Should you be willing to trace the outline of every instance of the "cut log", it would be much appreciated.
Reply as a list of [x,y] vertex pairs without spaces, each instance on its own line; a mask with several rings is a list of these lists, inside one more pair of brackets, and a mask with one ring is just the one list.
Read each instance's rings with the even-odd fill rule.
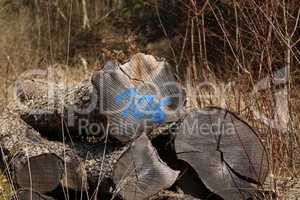
[[177,131],[175,141],[175,147],[178,158],[183,160],[193,167],[208,189],[226,199],[247,199],[253,197],[257,188],[263,184],[268,173],[268,161],[267,154],[263,145],[256,134],[251,127],[232,113],[226,110],[218,108],[207,108],[202,110],[197,110],[187,115],[180,127]]
[[[11,163],[8,167],[12,174],[13,181],[17,187],[30,188],[37,192],[42,192],[51,191],[58,187],[65,173],[64,165],[73,164],[72,170],[68,173],[76,173],[81,180],[85,180],[85,176],[84,171],[80,170],[80,164],[74,165],[78,159],[82,161],[70,147],[59,142],[53,142],[46,140],[40,136],[40,134],[20,119],[18,115],[10,111],[6,111],[0,118],[1,129],[0,130],[0,142],[3,154],[1,158],[6,158],[6,163]],[[81,183],[79,184],[74,188],[81,189]],[[70,176],[68,181],[73,182],[72,177]]]
[[[179,172],[170,169],[165,163],[161,161],[146,135],[142,135],[132,144],[122,147],[110,144],[86,144],[82,143],[66,144],[59,142],[49,141],[41,137],[41,135],[28,125],[14,113],[7,111],[0,119],[0,123],[2,127],[0,131],[0,142],[4,155],[3,156],[5,163],[10,163],[5,171],[9,172],[15,188],[30,188],[37,193],[37,197],[44,198],[44,196],[39,196],[38,193],[44,194],[53,191],[59,187],[63,187],[74,190],[85,190],[94,191],[95,189],[101,191],[111,192],[113,187],[112,179],[119,186],[124,186],[116,188],[125,199],[134,199],[132,191],[142,189],[137,195],[137,200],[141,197],[148,197],[164,189],[169,187],[174,183]],[[128,175],[122,168],[126,163],[133,161],[127,159],[133,159],[134,166],[130,166]],[[123,177],[131,179],[132,176],[140,178],[131,181],[124,185],[122,183]]]
[[152,56],[141,54],[137,54],[128,62],[123,65],[111,62],[107,63],[103,69],[93,74],[92,82],[98,92],[100,109],[102,113],[105,113],[108,117],[111,128],[110,134],[122,142],[125,143],[139,136],[143,132],[150,132],[154,126],[167,122],[177,120],[185,98],[185,94],[183,89],[176,81],[173,74],[170,70],[170,66],[164,61],[158,61]]
[[44,195],[38,192],[33,191],[29,189],[20,189],[16,192],[16,196],[12,199],[15,200],[55,200],[55,199],[49,196]]
[[148,138],[145,134],[143,134],[133,142],[129,149],[125,152],[117,163],[113,173],[113,179],[116,186],[116,191],[126,200],[137,200],[146,199],[157,193],[163,189],[169,188],[176,180],[179,173],[178,171],[175,171],[168,167],[159,157],[156,151]]
[[18,82],[16,86],[17,99],[18,105],[17,110],[22,119],[33,127],[49,139],[53,139],[57,140],[62,138],[62,132],[64,131],[74,138],[86,138],[86,136],[93,136],[98,141],[102,140],[104,136],[104,129],[106,122],[106,118],[100,114],[97,105],[97,98],[89,81],[84,81],[77,84],[77,86],[66,88],[62,82],[58,84],[40,80],[23,80],[25,81]]
[[18,111],[22,119],[33,127],[49,139],[56,140],[62,136],[62,131],[68,132],[70,137],[83,137],[88,136],[96,142],[101,141],[104,137],[104,130],[106,126],[108,117],[110,121],[110,135],[125,143],[140,135],[144,131],[149,132],[155,126],[165,122],[176,121],[179,115],[185,99],[185,93],[183,89],[176,81],[168,63],[162,60],[156,60],[153,56],[141,54],[136,54],[131,60],[123,65],[111,62],[108,62],[102,70],[95,72],[92,78],[92,85],[89,80],[78,83],[76,87],[65,88],[63,83],[54,83],[41,80],[26,80],[18,82],[17,87]]
[[[141,118],[135,117],[133,112],[125,110],[131,100],[130,95],[135,90],[129,91],[131,87],[128,77],[119,70],[115,71],[105,71],[105,69],[94,73],[92,80],[93,83],[98,90],[99,102],[101,108],[101,112],[106,114],[108,116],[109,122],[111,129],[110,133],[112,136],[125,143],[137,136],[135,134],[139,133],[143,131]],[[116,97],[124,92],[124,100],[120,101]],[[105,68],[110,68],[110,64],[109,66]],[[125,94],[127,90],[127,97]]]
[[[15,161],[14,168],[16,180],[15,180],[19,187],[26,188],[32,188],[40,192],[46,192],[51,191],[58,187],[64,171],[63,162],[60,157],[59,157],[54,154],[48,154],[42,154],[37,156],[29,157],[27,162],[23,163]],[[13,159],[18,161],[18,156]]]
[[138,53],[133,56],[132,57],[129,62],[120,65],[120,69],[130,78],[130,81],[136,86],[140,88],[141,82],[149,85],[155,88],[158,96],[171,98],[171,102],[165,109],[170,111],[174,118],[178,110],[180,111],[185,101],[186,96],[185,91],[181,85],[177,81],[171,66],[165,59],[158,59],[151,55],[146,55],[142,53]]
[[[41,137],[41,135],[22,120],[17,113],[7,110],[0,118],[1,129],[0,130],[0,142],[3,155],[1,156],[5,163],[10,163],[5,165],[6,171],[15,188],[31,188],[36,192],[43,193],[52,191],[58,187],[63,187],[74,190],[84,190],[96,188],[100,179],[100,186],[104,185],[107,192],[112,185],[107,181],[111,179],[113,166],[117,161],[123,151],[122,149],[99,144],[97,145],[88,145],[80,143],[67,144],[47,140]],[[104,148],[106,153],[104,153]]]
[[[154,138],[151,142],[159,154],[160,158],[170,167],[181,172],[178,178],[172,188],[174,188],[182,194],[189,195],[199,199],[212,200],[222,200],[222,198],[211,192],[205,185],[201,180],[195,170],[188,164],[185,161],[178,159],[175,151],[175,147],[174,142],[176,130],[180,127],[181,122],[180,121],[172,125],[169,129],[165,129],[165,131],[161,130],[164,133],[159,133],[157,137]],[[156,135],[158,134],[153,134]]]

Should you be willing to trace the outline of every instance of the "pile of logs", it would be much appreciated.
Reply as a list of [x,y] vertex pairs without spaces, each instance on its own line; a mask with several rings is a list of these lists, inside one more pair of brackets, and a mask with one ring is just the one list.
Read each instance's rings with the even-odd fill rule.
[[100,70],[95,72],[90,80],[84,81],[71,88],[64,88],[62,84],[43,80],[23,80],[16,84],[17,101],[10,104],[0,117],[0,139],[3,169],[16,192],[14,198],[23,200],[77,199],[122,199],[126,200],[159,199],[247,199],[261,196],[260,190],[268,174],[268,162],[266,150],[254,130],[245,122],[229,111],[216,107],[188,110],[184,107],[186,96],[183,88],[177,83],[170,66],[166,61],[157,59],[150,55],[136,54],[125,64],[109,62]]

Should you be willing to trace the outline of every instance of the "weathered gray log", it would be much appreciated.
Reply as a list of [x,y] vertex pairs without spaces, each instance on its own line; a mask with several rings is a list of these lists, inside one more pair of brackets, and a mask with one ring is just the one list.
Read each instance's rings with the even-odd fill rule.
[[13,182],[19,187],[26,188],[32,188],[37,192],[44,192],[54,190],[64,178],[65,171],[63,167],[73,164],[72,170],[67,173],[76,173],[79,178],[80,176],[80,182],[73,180],[74,176],[67,176],[68,182],[77,183],[73,185],[74,189],[81,189],[81,181],[85,179],[85,175],[79,164],[82,159],[78,157],[74,151],[67,145],[63,145],[62,143],[48,141],[41,137],[39,133],[20,119],[18,115],[11,111],[6,111],[0,118],[1,129],[0,130],[0,142],[3,154],[2,156],[9,165],[6,170],[11,170]]
[[110,133],[112,136],[125,143],[139,136],[143,132],[148,132],[152,130],[154,126],[170,121],[175,121],[178,117],[185,99],[185,93],[181,86],[177,83],[168,63],[164,61],[156,60],[153,56],[142,54],[135,54],[131,60],[123,65],[111,62],[107,63],[103,69],[98,71],[93,74],[92,81],[99,95],[99,103],[101,112],[107,114],[112,131]]
[[[87,81],[81,83],[75,88],[66,90],[58,84],[34,80],[24,81],[18,85],[17,95],[21,103],[16,114],[14,109],[0,118],[0,124],[3,124],[0,133],[0,141],[4,153],[8,156],[7,160],[11,164],[12,178],[17,187],[25,188],[32,187],[35,192],[42,193],[52,190],[59,186],[76,190],[87,189],[89,186],[98,190],[100,187],[107,191],[111,190],[111,179],[117,185],[116,192],[125,199],[145,199],[169,187],[175,182],[178,172],[171,169],[162,161],[146,135],[151,139],[172,127],[179,125],[180,129],[176,131],[175,148],[178,158],[188,163],[196,172],[207,188],[226,199],[236,199],[252,197],[256,188],[264,182],[268,169],[268,164],[265,150],[253,130],[244,122],[228,111],[217,108],[209,108],[202,110],[207,113],[196,111],[186,116],[180,125],[181,115],[177,116],[176,108],[181,107],[185,95],[181,87],[176,86],[176,82],[166,62],[157,60],[152,56],[137,54],[128,62],[123,65],[115,63],[108,63],[103,70],[96,72],[92,78],[92,84]],[[99,143],[95,145],[88,145],[80,143],[74,143],[64,144],[66,136],[96,135],[87,128],[83,134],[80,123],[84,119],[86,125],[95,124],[102,127],[102,132],[97,135]],[[106,125],[110,126],[108,133],[126,145],[122,148],[116,144],[109,144],[103,141],[108,136],[104,132]],[[61,142],[52,142],[42,137],[40,133],[48,138],[53,134],[55,139]],[[49,83],[53,89],[49,91]]]
[[29,189],[20,189],[16,192],[16,196],[12,199],[15,200],[55,200],[55,199],[49,196],[44,195],[38,192],[33,191]]
[[108,146],[103,154],[104,148],[100,145],[85,146],[85,144],[66,144],[59,142],[50,141],[42,138],[40,134],[22,120],[17,113],[7,110],[0,118],[1,129],[0,130],[0,141],[2,152],[2,157],[6,164],[6,170],[11,176],[12,182],[16,188],[31,188],[37,192],[43,193],[51,191],[60,186],[75,190],[85,190],[91,188],[95,188],[100,175],[102,177],[99,184],[105,185],[107,179],[111,179],[112,173],[113,165],[118,160],[118,156],[122,155],[122,148],[114,151]]
[[[177,119],[185,98],[185,93],[181,86],[177,84],[169,64],[162,60],[156,60],[153,56],[141,54],[135,54],[131,60],[123,65],[111,62],[108,62],[102,70],[95,72],[92,78],[93,85],[88,81],[84,81],[80,83],[75,87],[65,88],[62,83],[55,83],[39,80],[28,80],[20,81],[17,85],[17,96],[19,100],[19,111],[21,118],[41,133],[46,135],[50,138],[58,138],[63,130],[67,131],[73,136],[96,136],[95,139],[99,141],[104,138],[103,130],[107,122],[106,115],[110,121],[110,135],[125,143],[138,136],[144,131],[151,131],[153,127],[164,122],[173,121]],[[91,130],[94,126],[97,130]],[[52,135],[56,133],[59,135]]]
[[178,158],[183,160],[193,167],[206,186],[213,192],[219,195],[225,199],[247,199],[254,196],[258,187],[262,186],[268,173],[268,160],[266,150],[256,134],[251,127],[232,113],[226,110],[218,108],[207,108],[202,110],[197,110],[186,116],[176,134],[175,143],[175,147]]
[[[93,85],[88,81],[79,82],[76,87],[65,88],[63,83],[54,83],[41,80],[28,80],[22,81],[17,84],[17,95],[19,102],[19,111],[21,118],[41,133],[46,135],[51,139],[56,139],[62,136],[62,131],[69,132],[71,136],[95,136],[96,141],[101,141],[104,137],[103,130],[107,123],[107,116],[110,121],[110,135],[125,143],[138,136],[144,131],[151,131],[154,126],[167,122],[177,120],[181,110],[185,98],[185,94],[183,89],[176,81],[168,63],[162,60],[156,60],[153,56],[141,54],[135,54],[131,60],[123,65],[119,65],[118,63],[108,62],[102,70],[95,72],[92,78]],[[93,126],[97,130],[92,130]]]
[[113,172],[113,179],[116,185],[116,192],[120,194],[125,200],[138,200],[147,199],[162,190],[168,188],[173,185],[179,175],[179,171],[175,171],[168,167],[159,157],[155,149],[152,145],[146,134],[142,134],[132,143],[129,149],[125,152],[117,163],[115,168]]
[[[25,80],[17,83],[16,87],[18,107],[18,112],[22,119],[33,127],[45,136],[46,136],[50,139],[55,139],[62,138],[62,132],[66,132],[68,136],[77,137],[93,136],[97,141],[102,140],[104,136],[103,132],[106,123],[106,119],[103,115],[99,113],[97,102],[97,97],[90,82],[91,81],[83,81],[72,87],[66,88],[64,87],[63,83],[54,83],[41,80]],[[97,130],[92,130],[93,125],[97,125]]]
[[[4,155],[2,155],[6,163],[10,163],[5,171],[9,172],[13,183],[16,188],[31,188],[37,194],[36,198],[44,199],[44,196],[39,196],[38,193],[44,194],[54,190],[58,187],[63,187],[74,190],[90,190],[113,191],[112,179],[117,186],[122,180],[121,173],[125,171],[121,168],[128,162],[132,162],[128,158],[133,158],[135,165],[139,170],[137,174],[130,171],[130,175],[136,175],[141,178],[135,181],[136,185],[129,184],[122,188],[118,187],[121,191],[122,196],[126,199],[131,199],[132,191],[134,187],[143,187],[143,193],[138,196],[149,197],[163,189],[171,186],[176,179],[178,172],[171,170],[167,165],[162,162],[155,151],[146,135],[137,139],[134,143],[121,147],[110,144],[87,144],[81,143],[65,144],[61,142],[50,141],[44,138],[35,130],[27,124],[13,111],[6,111],[0,118],[0,123],[2,126],[0,132],[0,142]],[[147,187],[142,184],[146,183]],[[28,193],[23,194],[28,196]]]

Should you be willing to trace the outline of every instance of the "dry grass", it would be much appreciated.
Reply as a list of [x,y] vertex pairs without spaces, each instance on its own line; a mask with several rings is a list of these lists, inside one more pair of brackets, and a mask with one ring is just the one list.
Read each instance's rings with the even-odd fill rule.
[[[299,43],[300,33],[299,24],[300,7],[296,1],[274,1],[264,2],[252,0],[248,1],[206,1],[202,4],[192,0],[186,4],[189,23],[187,23],[185,36],[182,40],[187,46],[185,51],[189,51],[187,58],[190,75],[184,80],[189,80],[190,93],[195,93],[194,88],[202,81],[195,81],[198,79],[208,81],[220,87],[220,92],[210,88],[209,100],[197,99],[192,99],[192,103],[201,107],[208,105],[220,105],[236,112],[250,123],[260,134],[269,152],[271,172],[269,179],[269,188],[277,193],[280,198],[291,198],[293,194],[289,193],[293,186],[300,191],[299,182],[299,161],[300,157],[299,134],[299,75]],[[268,118],[274,119],[279,115],[281,120],[277,120],[274,124],[285,123],[285,130],[272,127],[269,123],[264,123],[254,115],[257,111]],[[253,89],[267,77],[271,78],[269,85],[258,92],[253,93]],[[284,83],[276,84],[276,80],[280,76]],[[207,89],[203,88],[200,93],[207,95]]]
[[[150,53],[161,53],[171,61],[182,83],[186,86],[189,99],[189,105],[200,107],[211,105],[219,105],[238,113],[259,131],[269,152],[271,171],[270,181],[271,189],[283,197],[299,175],[300,157],[299,143],[300,117],[299,101],[300,77],[299,63],[300,59],[300,24],[299,20],[300,6],[297,0],[282,1],[234,0],[205,1],[189,0],[179,2],[183,16],[177,28],[177,35],[170,38],[163,22],[159,20],[165,37],[144,47],[143,36],[128,29],[126,23],[121,30],[114,22],[110,16],[120,11],[120,5],[98,5],[94,6],[89,2],[87,6],[87,19],[81,2],[69,0],[55,5],[44,1],[32,1],[32,5],[24,5],[18,1],[14,1],[10,4],[5,0],[0,0],[0,50],[0,107],[4,107],[9,100],[9,88],[23,71],[39,67],[45,68],[55,63],[60,63],[63,67],[68,79],[77,81],[83,78],[90,71],[102,65],[105,60],[112,58],[123,60],[139,50],[146,50]],[[284,116],[288,127],[285,131],[272,128],[255,117],[254,109],[271,118],[277,115],[280,110],[275,109],[277,100],[276,93],[286,91],[287,108],[289,116]],[[254,94],[253,89],[259,81],[267,77],[274,81],[274,72],[281,68],[285,69],[285,83],[278,86],[273,84]],[[219,92],[208,87],[202,87],[198,92],[193,89],[205,81],[218,87]],[[151,6],[156,7],[155,1],[146,1]],[[88,61],[87,66],[83,65],[81,57]],[[284,184],[278,185],[281,180],[289,180]],[[157,18],[161,17],[157,9]]]

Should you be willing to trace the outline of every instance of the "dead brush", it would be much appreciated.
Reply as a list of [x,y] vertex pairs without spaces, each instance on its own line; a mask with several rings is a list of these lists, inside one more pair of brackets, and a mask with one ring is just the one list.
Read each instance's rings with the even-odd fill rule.
[[[202,2],[192,0],[181,2],[186,9],[187,20],[185,33],[181,40],[181,54],[184,59],[188,69],[180,67],[183,71],[188,72],[184,79],[189,82],[187,89],[190,96],[195,96],[195,88],[204,81],[209,81],[214,84],[223,83],[227,84],[234,83],[223,92],[218,94],[213,88],[206,89],[202,87],[199,94],[206,94],[206,101],[193,98],[189,101],[201,107],[209,105],[219,105],[235,111],[245,118],[254,127],[259,131],[266,147],[269,151],[271,171],[270,181],[265,189],[273,191],[281,198],[293,198],[293,190],[299,190],[299,143],[299,112],[294,111],[299,107],[294,103],[299,86],[294,80],[299,78],[293,75],[298,70],[300,54],[299,49],[299,26],[300,8],[297,1],[275,1],[263,2],[254,0],[248,1],[227,1],[223,0],[217,1],[206,1]],[[286,130],[277,130],[256,116],[254,110],[258,111],[269,119],[278,119],[279,114],[285,125]],[[257,92],[253,93],[253,89],[257,87],[257,83],[267,77],[270,79],[266,87]],[[276,84],[276,79],[282,79],[282,84]],[[278,94],[283,98],[278,103]],[[279,71],[283,72],[280,76],[275,73]],[[283,106],[285,110],[277,108]],[[277,93],[279,91],[286,91],[283,93]],[[282,115],[286,110],[287,115]]]
[[[168,40],[166,47],[173,56],[174,67],[181,82],[186,84],[189,107],[204,107],[210,105],[225,107],[237,113],[249,122],[259,133],[269,153],[271,172],[269,179],[264,189],[275,192],[278,198],[290,199],[299,190],[300,128],[299,92],[300,32],[300,8],[298,0],[278,0],[270,1],[248,0],[219,0],[209,1],[186,0],[180,2],[185,17],[181,18],[181,29],[174,38],[169,38],[161,20],[160,28]],[[48,66],[58,62],[66,64],[69,75],[68,79],[78,80],[86,70],[81,68],[82,62],[76,62],[75,58],[79,58],[76,37],[83,32],[92,32],[96,37],[101,31],[98,24],[109,23],[104,20],[109,18],[111,14],[118,11],[121,5],[99,1],[88,2],[84,0],[52,1],[14,1],[0,0],[0,21],[2,25],[0,29],[1,34],[0,45],[0,84],[0,101],[4,106],[7,102],[7,86],[13,83],[21,72],[39,66]],[[90,64],[101,65],[95,61],[97,56],[96,52],[100,49],[107,58],[117,58],[124,59],[139,49],[134,38],[140,36],[131,36],[127,42],[130,49],[126,52],[115,50],[113,46],[108,47],[99,46],[97,37],[91,43],[98,45],[87,46],[92,50],[84,55]],[[268,118],[273,119],[279,115],[284,118],[286,125],[285,132],[271,127],[256,116],[254,111],[258,111]],[[278,113],[278,91],[285,91],[284,96],[287,103],[287,116]],[[270,85],[259,92],[253,93],[253,89],[257,83],[266,77],[270,78]],[[195,88],[205,81],[220,86],[218,92],[211,87],[201,87],[195,92]],[[283,70],[283,84],[275,85],[276,80],[275,72]],[[158,6],[154,1],[149,1],[150,6]],[[69,68],[70,64],[78,68]]]

